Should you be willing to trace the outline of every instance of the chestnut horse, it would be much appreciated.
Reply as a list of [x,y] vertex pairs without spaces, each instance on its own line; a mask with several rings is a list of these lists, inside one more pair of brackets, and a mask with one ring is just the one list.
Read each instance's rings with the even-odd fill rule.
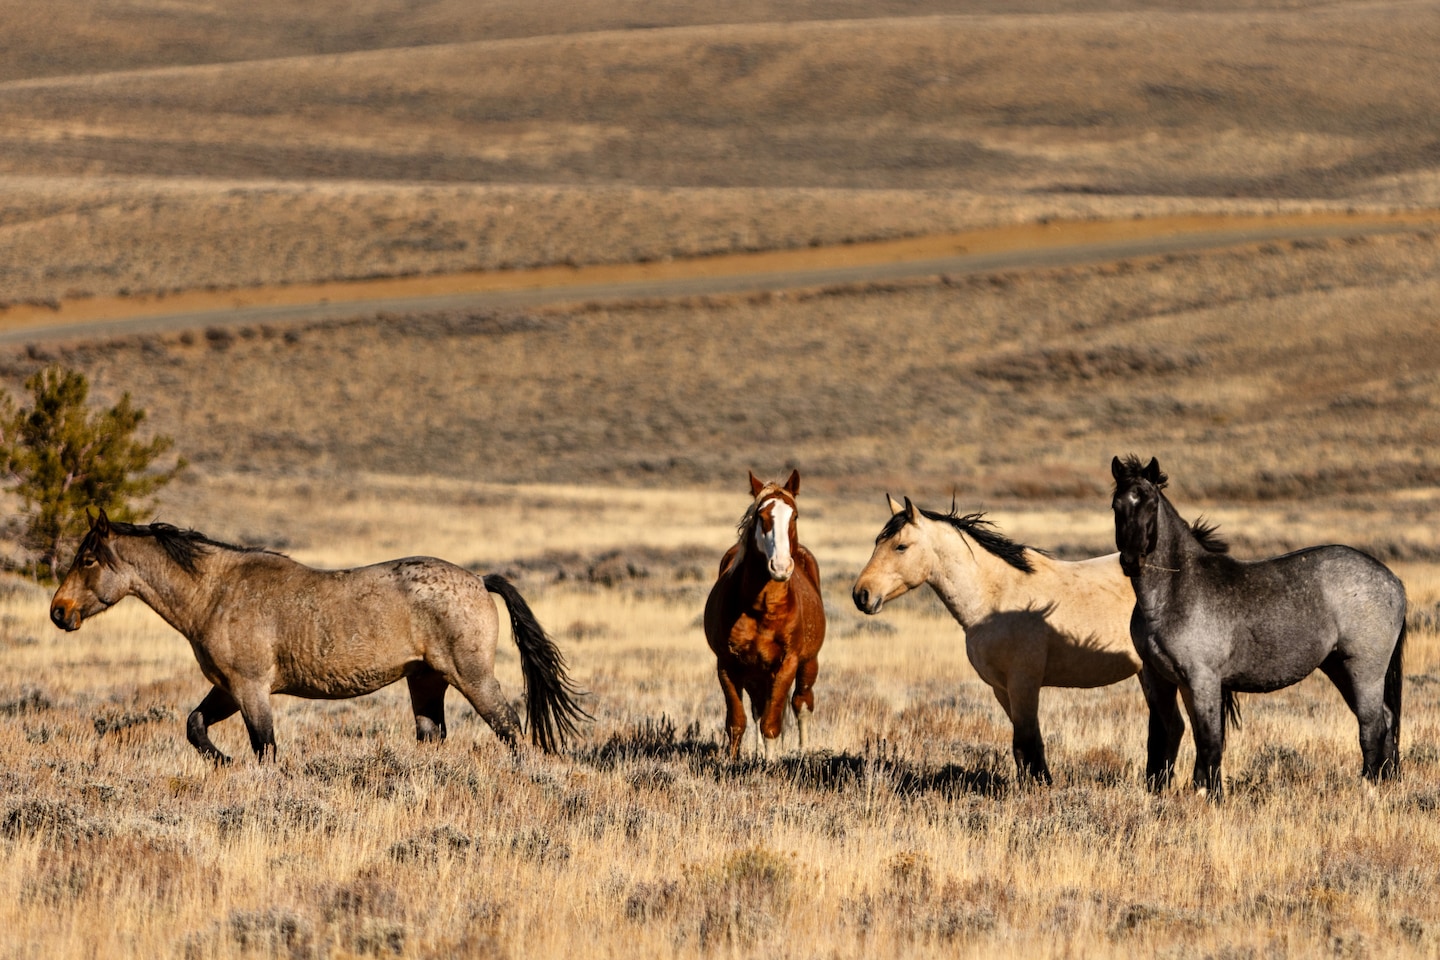
[[964,630],[967,656],[981,678],[990,686],[1013,725],[1013,754],[1020,779],[1051,783],[1038,718],[1039,691],[1042,686],[1089,688],[1113,684],[1137,674],[1141,665],[1129,632],[1134,596],[1115,554],[1081,561],[1061,561],[1004,537],[982,514],[944,514],[917,508],[907,497],[903,505],[887,497],[891,518],[877,537],[873,555],[857,579],[851,597],[864,614],[877,614],[882,605],[927,582]]
[[757,722],[766,760],[772,759],[783,727],[786,695],[795,690],[789,701],[796,717],[800,751],[805,747],[807,718],[814,708],[813,686],[818,672],[818,656],[826,628],[817,561],[800,542],[797,533],[799,471],[793,471],[784,486],[759,481],[751,472],[749,477],[753,500],[738,525],[739,538],[721,560],[718,578],[707,599],[704,616],[706,639],[717,658],[717,674],[726,702],[729,755],[737,760],[747,724],[741,692],[749,696],[752,713]]
[[515,750],[521,723],[492,672],[499,625],[494,595],[505,600],[520,653],[531,739],[547,753],[561,748],[585,713],[578,705],[560,653],[514,587],[499,574],[480,577],[442,560],[416,556],[349,570],[317,571],[273,552],[224,544],[166,524],[135,525],[109,521],[102,509],[80,546],[75,559],[52,599],[50,615],[55,625],[69,632],[128,596],[137,596],[189,641],[202,671],[213,687],[187,719],[187,739],[206,758],[222,764],[230,761],[209,740],[208,727],[240,711],[258,759],[270,758],[275,750],[270,698],[274,692],[309,698],[342,699],[370,693],[404,677],[408,683],[419,741],[442,740],[446,733],[444,699],[449,686],[456,686],[502,741]]

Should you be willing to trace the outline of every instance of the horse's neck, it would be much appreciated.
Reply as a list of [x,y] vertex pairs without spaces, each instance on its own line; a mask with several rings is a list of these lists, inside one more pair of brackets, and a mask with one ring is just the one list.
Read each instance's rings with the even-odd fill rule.
[[971,542],[958,530],[942,528],[935,553],[937,562],[928,581],[933,590],[963,628],[968,629],[998,609],[1004,609],[1014,590],[1004,570],[1023,576],[978,544]]
[[223,550],[216,548],[196,559],[196,573],[190,573],[181,568],[153,538],[133,537],[116,542],[125,545],[116,553],[120,559],[131,566],[134,573],[131,592],[176,630],[190,638],[199,627],[202,617],[208,614],[210,608],[209,595],[216,580],[212,568],[227,559]]
[[1137,603],[1150,612],[1157,612],[1169,603],[1171,597],[1178,588],[1189,557],[1204,550],[1195,540],[1188,525],[1168,501],[1162,497],[1158,508],[1156,547],[1141,560],[1140,588],[1137,592]]

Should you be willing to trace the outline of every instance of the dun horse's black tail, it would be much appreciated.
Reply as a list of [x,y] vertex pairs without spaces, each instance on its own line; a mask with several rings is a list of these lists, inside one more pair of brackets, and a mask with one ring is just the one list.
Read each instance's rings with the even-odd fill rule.
[[582,695],[573,685],[567,675],[564,658],[559,649],[537,621],[528,605],[510,582],[496,573],[482,577],[487,590],[502,597],[510,612],[513,636],[519,650],[526,691],[526,713],[531,741],[550,754],[563,748],[567,739],[574,735],[578,721],[593,719],[578,705],[577,698]]
[[1402,620],[1401,627],[1392,654],[1385,678],[1383,696],[1385,705],[1390,711],[1392,722],[1388,735],[1389,741],[1388,755],[1392,758],[1395,769],[1389,773],[1393,776],[1399,776],[1400,751],[1399,746],[1403,692],[1403,654],[1408,625],[1406,621]]

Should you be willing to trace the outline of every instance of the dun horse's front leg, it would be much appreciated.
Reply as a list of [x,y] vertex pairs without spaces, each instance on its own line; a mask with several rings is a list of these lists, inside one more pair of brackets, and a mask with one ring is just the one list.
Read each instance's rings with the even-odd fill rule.
[[276,748],[268,689],[261,687],[250,687],[237,690],[233,693],[246,726],[252,748],[259,762],[273,761],[276,757]]
[[229,693],[218,687],[213,687],[197,707],[189,714],[186,725],[187,739],[204,758],[218,764],[229,764],[232,759],[215,747],[208,736],[208,727],[229,717],[239,710],[239,705]]

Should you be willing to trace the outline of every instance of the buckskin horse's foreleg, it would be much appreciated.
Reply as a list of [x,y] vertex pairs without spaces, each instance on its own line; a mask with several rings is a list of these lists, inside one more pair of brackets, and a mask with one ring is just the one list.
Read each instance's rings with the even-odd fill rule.
[[1012,748],[1018,776],[1021,780],[1032,780],[1047,785],[1053,782],[1046,762],[1044,745],[1038,720],[1038,706],[1041,676],[1037,673],[1015,671],[1008,676],[1005,696],[1001,698],[997,687],[997,698],[1006,709],[1013,726]]
[[204,758],[218,764],[228,764],[232,759],[216,748],[208,736],[208,727],[229,717],[239,710],[239,705],[229,693],[219,687],[214,687],[188,716],[186,727],[187,739]]
[[449,685],[442,675],[436,671],[428,669],[406,677],[415,720],[417,740],[421,742],[434,742],[443,741],[447,734],[444,706],[444,701]]

